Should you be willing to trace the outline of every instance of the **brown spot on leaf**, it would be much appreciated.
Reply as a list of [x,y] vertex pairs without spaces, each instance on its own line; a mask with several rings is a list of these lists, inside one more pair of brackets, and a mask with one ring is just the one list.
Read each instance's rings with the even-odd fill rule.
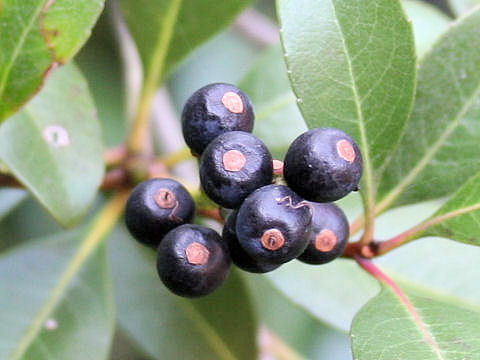
[[187,259],[188,262],[193,265],[204,265],[208,262],[210,254],[209,250],[203,245],[197,242],[194,242],[189,245],[188,246],[185,251]]

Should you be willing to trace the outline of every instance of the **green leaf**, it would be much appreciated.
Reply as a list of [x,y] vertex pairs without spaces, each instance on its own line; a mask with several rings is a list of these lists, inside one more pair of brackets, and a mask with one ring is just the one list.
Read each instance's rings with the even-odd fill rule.
[[104,0],[32,0],[28,1],[20,0],[1,0],[0,5],[0,67],[0,123],[12,114],[32,97],[42,86],[47,76],[59,65],[65,63],[71,59],[87,39],[94,24],[103,7]]
[[368,202],[372,204],[377,180],[380,176],[383,168],[399,141],[410,113],[414,95],[416,66],[412,27],[407,20],[399,0],[278,0],[278,10],[286,62],[294,92],[298,98],[297,102],[309,127],[332,126],[348,132],[358,143],[362,151],[364,163],[363,190]]
[[91,36],[86,44],[75,58],[75,61],[84,75],[87,81],[98,112],[98,116],[102,127],[102,133],[105,146],[110,147],[118,145],[124,142],[126,138],[127,126],[125,83],[122,64],[122,58],[117,46],[112,24],[111,23],[111,15],[108,11],[112,7],[107,7],[98,21]]
[[358,310],[373,296],[378,292],[378,286],[374,280],[366,274],[351,260],[339,259],[331,263],[320,266],[307,265],[297,261],[289,263],[266,275],[276,288],[293,302],[306,310],[322,321],[327,323],[341,330],[347,331],[350,327],[351,321]]
[[430,219],[425,222],[429,225],[427,229],[415,235],[415,239],[426,236],[439,236],[475,245],[480,245],[480,173],[471,179],[455,193],[453,197],[438,210]]
[[27,195],[25,191],[20,189],[0,189],[0,221],[13,210],[25,199]]
[[420,0],[402,0],[407,15],[412,21],[415,38],[417,56],[421,58],[427,52],[442,33],[447,30],[450,22],[449,17],[442,12],[436,7]]
[[430,359],[441,360],[477,358],[480,354],[480,343],[476,335],[480,330],[480,307],[435,293],[426,290],[420,287],[399,283],[408,300],[403,299],[389,287],[384,285],[380,294],[368,303],[357,315],[353,323],[351,332],[352,340],[352,346],[355,359],[364,360],[393,359],[426,360]]
[[186,0],[120,0],[121,7],[128,26],[138,48],[142,62],[145,78],[153,78],[161,82],[183,58],[193,49],[230,23],[240,11],[244,9],[251,1],[241,0],[208,1]]
[[[320,359],[351,360],[351,356],[348,336],[346,332],[341,332],[319,321],[302,307],[298,306],[276,289],[272,285],[265,277],[254,274],[242,273],[247,280],[256,304],[257,312],[262,324],[266,325],[270,333],[279,337],[295,351],[300,353],[307,359]],[[268,344],[266,349],[271,349],[274,355],[278,350],[278,358],[290,358],[281,356],[282,353],[287,355],[281,348],[276,346],[275,342]]]
[[391,206],[413,203],[446,195],[454,191],[470,177],[480,171],[480,158],[478,154],[478,144],[480,140],[480,73],[478,65],[480,61],[480,9],[456,23],[437,42],[430,53],[423,58],[419,72],[416,103],[404,137],[386,171],[379,188],[379,194],[382,201],[379,206],[380,212]]
[[480,4],[480,0],[447,0],[450,5],[450,7],[457,16],[459,16],[465,13],[470,10],[475,6],[479,4]]
[[303,119],[295,102],[295,97],[291,89],[286,70],[280,46],[274,46],[263,54],[245,77],[239,82],[239,87],[246,93],[247,93],[255,106],[255,110],[256,116],[255,121],[254,134],[265,142],[274,157],[282,159],[291,143],[297,136],[307,130]]
[[0,255],[0,272],[2,276],[0,283],[0,307],[5,310],[0,313],[0,358],[5,359],[39,360],[64,359],[107,359],[114,328],[114,316],[113,293],[105,249],[102,245],[94,249],[86,256],[84,244],[86,230],[65,233],[33,241],[24,246]]
[[110,242],[110,259],[114,278],[119,325],[154,359],[257,359],[256,340],[256,323],[246,285],[236,272],[232,272],[228,281],[216,292],[202,299],[194,300],[183,299],[170,293],[161,282],[156,271],[154,252],[136,243],[127,233],[123,227],[116,231]]
[[78,222],[93,200],[103,175],[103,161],[101,135],[95,109],[84,79],[75,66],[69,65],[57,71],[45,88],[27,107],[0,126],[0,157],[14,174],[52,214],[63,226],[70,226]]

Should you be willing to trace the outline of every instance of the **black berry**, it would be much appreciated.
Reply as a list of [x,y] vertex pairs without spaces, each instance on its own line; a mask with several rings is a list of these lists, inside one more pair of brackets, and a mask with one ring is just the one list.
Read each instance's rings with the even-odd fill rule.
[[234,210],[228,217],[223,228],[222,236],[229,248],[231,258],[233,263],[244,271],[255,273],[265,273],[273,270],[279,267],[281,264],[273,264],[255,260],[250,257],[240,245],[236,233],[236,221],[238,210]]
[[349,234],[349,226],[347,218],[341,209],[335,205],[330,203],[312,203],[312,232],[309,243],[306,250],[297,258],[305,263],[314,264],[322,264],[330,262],[342,254],[348,242]]
[[287,152],[284,163],[284,177],[288,185],[298,194],[308,200],[319,202],[330,202],[340,199],[352,191],[357,189],[362,173],[362,159],[360,151],[353,139],[341,130],[333,128],[317,128],[300,135],[291,145]]
[[136,186],[130,195],[126,205],[125,218],[127,227],[133,237],[141,243],[155,247],[158,245],[165,234],[172,229],[178,226],[192,221],[195,214],[195,205],[193,200],[187,190],[180,183],[171,179],[158,178],[145,181]]
[[218,136],[226,132],[239,130],[240,131],[252,132],[254,121],[254,115],[253,108],[249,99],[242,91],[233,85],[222,83],[213,83],[198,90],[190,97],[183,108],[182,117],[182,129],[185,141],[195,155],[201,155],[204,150],[211,141]]
[[266,146],[252,134],[240,131],[235,131],[223,134],[219,136],[209,144],[202,155],[200,165],[200,180],[205,193],[213,200],[222,206],[229,208],[238,208],[245,198],[256,189],[271,183],[273,175],[272,158]]
[[257,190],[247,197],[237,213],[236,232],[240,245],[254,260],[278,264],[285,263],[299,256],[306,248],[311,231],[311,214],[308,203],[286,186],[280,185],[268,185]]
[[167,288],[177,295],[187,297],[198,297],[206,295],[212,292],[222,284],[229,274],[230,260],[228,248],[218,233],[211,229],[198,225],[186,224],[172,230],[167,234],[159,245],[157,257],[157,268],[160,278]]

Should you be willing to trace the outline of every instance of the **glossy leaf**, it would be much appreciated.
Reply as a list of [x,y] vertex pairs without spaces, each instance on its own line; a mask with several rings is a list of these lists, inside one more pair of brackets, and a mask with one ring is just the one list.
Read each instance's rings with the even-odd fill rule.
[[0,123],[12,114],[32,97],[41,87],[52,70],[71,59],[87,39],[93,26],[103,7],[104,0],[52,0],[2,0],[0,6]]
[[416,66],[415,52],[412,28],[405,15],[399,0],[277,0],[286,63],[298,104],[309,127],[332,126],[346,131],[357,141],[362,151],[364,162],[363,190],[371,203],[376,185],[376,180],[402,135],[411,107],[414,95]]
[[353,317],[360,308],[372,297],[378,292],[378,286],[374,279],[364,273],[356,264],[349,260],[339,259],[331,263],[320,266],[313,266],[304,264],[297,261],[284,265],[280,268],[266,275],[276,288],[293,302],[305,309],[322,321],[328,323],[341,330],[345,331],[349,329]]
[[389,165],[379,189],[382,210],[389,206],[413,203],[446,195],[454,191],[470,177],[480,171],[480,158],[478,154],[478,144],[480,140],[480,74],[478,65],[480,61],[480,9],[455,24],[436,43],[432,51],[423,58],[419,72],[416,103],[404,137]]
[[4,310],[0,312],[0,358],[5,359],[39,360],[64,359],[107,359],[113,332],[114,310],[111,283],[105,248],[101,246],[93,250],[88,257],[82,258],[82,244],[86,232],[82,230],[35,240],[22,247],[0,255],[0,272],[2,276],[0,283],[0,307]]
[[480,354],[480,343],[475,335],[480,331],[480,307],[435,293],[417,286],[409,285],[398,282],[411,305],[406,306],[406,301],[400,297],[389,287],[383,286],[380,294],[372,300],[359,312],[354,321],[351,332],[354,357],[360,360],[401,359],[417,360],[443,360],[477,358]]
[[123,228],[115,232],[110,241],[110,259],[112,264],[118,312],[118,320],[121,327],[154,359],[256,359],[256,324],[252,306],[246,286],[237,273],[232,272],[226,284],[210,296],[195,300],[187,300],[171,294],[160,281],[156,271],[154,252],[136,243]]
[[93,200],[103,175],[102,143],[99,125],[95,109],[84,79],[75,66],[69,65],[57,71],[43,91],[27,107],[0,126],[0,157],[14,174],[52,214],[63,226],[70,226],[78,222]]
[[87,81],[98,112],[98,117],[102,126],[102,133],[105,146],[110,147],[119,145],[126,140],[127,124],[125,82],[122,64],[122,59],[117,46],[111,19],[111,15],[108,11],[112,7],[107,7],[98,21],[89,40],[75,58],[75,62],[79,66]]
[[427,236],[438,236],[476,245],[480,245],[480,173],[471,179],[455,193],[453,197],[436,212],[428,222],[432,223],[432,226],[416,235],[415,238]]
[[448,0],[449,5],[450,3],[450,8],[452,9],[455,14],[459,16],[467,12],[477,5],[480,4],[480,0]]
[[155,77],[161,82],[184,57],[197,46],[230,23],[240,11],[244,9],[250,2],[245,0],[204,1],[190,0],[120,0],[121,7],[128,26],[138,48],[143,65],[145,77]]
[[[274,338],[272,342],[260,340],[263,345],[262,353],[270,351],[273,355],[278,354],[278,358],[286,358],[299,359],[301,354],[307,359],[322,359],[351,360],[350,343],[347,333],[333,328],[320,321],[304,308],[296,304],[276,289],[272,285],[265,277],[257,274],[241,273],[247,280],[262,324],[266,325],[260,338],[261,340],[266,335]],[[297,357],[288,357],[275,340],[276,335],[289,347],[290,352],[298,353]]]
[[428,52],[434,43],[448,28],[451,19],[436,7],[420,0],[402,0],[407,15],[412,21],[415,38],[417,56],[420,58],[427,52]]
[[25,191],[20,189],[0,189],[0,221],[7,215],[25,199],[27,195]]
[[255,110],[256,116],[255,121],[254,134],[264,141],[274,156],[282,160],[289,146],[296,137],[307,130],[305,123],[295,103],[295,97],[291,89],[286,70],[280,46],[274,46],[262,55],[257,62],[239,84],[239,86],[250,98],[255,106]]

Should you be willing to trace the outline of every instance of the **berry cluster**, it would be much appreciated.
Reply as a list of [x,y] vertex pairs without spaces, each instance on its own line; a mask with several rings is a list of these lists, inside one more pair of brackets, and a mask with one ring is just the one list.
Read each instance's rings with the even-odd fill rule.
[[[205,193],[216,203],[229,211],[221,236],[213,230],[203,226],[191,224],[195,213],[195,203],[186,189],[173,179],[152,179],[139,184],[131,194],[126,207],[126,224],[132,235],[141,243],[158,248],[157,269],[162,282],[175,294],[188,297],[196,297],[209,294],[221,285],[228,275],[231,262],[247,272],[262,273],[268,272],[295,258],[310,264],[324,264],[341,255],[347,244],[349,233],[348,222],[342,210],[332,203],[357,189],[362,173],[362,159],[360,151],[354,140],[341,130],[333,128],[316,128],[301,134],[290,146],[283,162],[273,159],[266,145],[252,134],[254,114],[250,100],[241,90],[230,84],[216,83],[204,87],[195,92],[186,103],[182,115],[182,127],[185,140],[194,155],[200,157],[200,182]],[[283,173],[284,186],[280,177],[273,175]]]

